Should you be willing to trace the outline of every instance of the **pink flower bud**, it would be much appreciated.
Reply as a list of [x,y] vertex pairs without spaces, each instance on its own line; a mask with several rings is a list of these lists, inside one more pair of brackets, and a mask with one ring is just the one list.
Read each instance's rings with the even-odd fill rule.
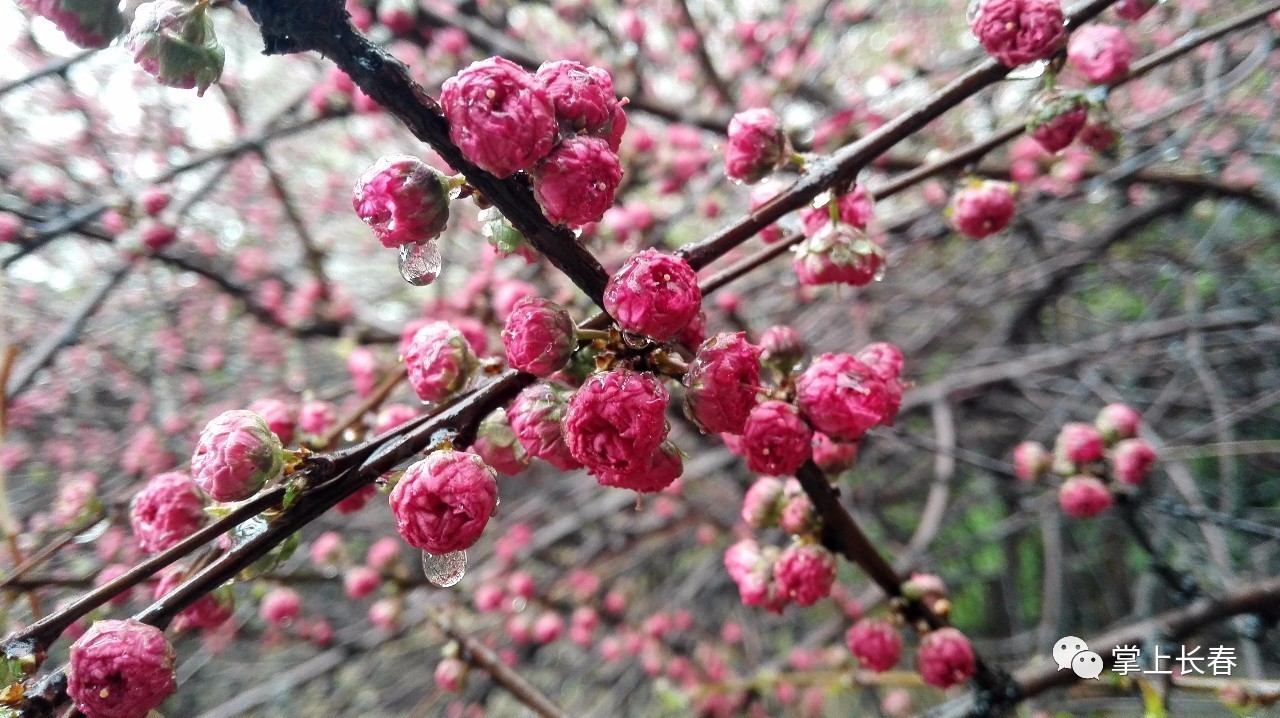
[[654,452],[666,437],[667,431],[665,416],[668,394],[659,379],[651,374],[622,369],[591,375],[569,401],[565,410],[562,431],[571,455],[593,474],[632,474],[650,469]]
[[884,383],[869,366],[850,355],[826,353],[815,359],[796,381],[796,401],[801,411],[815,429],[839,440],[856,441],[871,427],[893,418],[887,414],[892,410],[891,396]]
[[526,297],[517,302],[508,317],[502,333],[502,339],[508,361],[513,368],[545,378],[564,367],[577,347],[577,343],[574,324],[568,312],[557,303],[537,297]]
[[946,689],[959,684],[968,679],[976,670],[975,657],[968,639],[957,629],[950,627],[944,627],[928,633],[921,639],[917,655],[917,668],[926,684],[942,689]]
[[1048,59],[1057,51],[1066,36],[1064,15],[1059,0],[983,0],[971,20],[971,30],[988,53],[1005,65],[1012,68],[1038,60]]
[[569,471],[583,466],[571,455],[562,431],[562,420],[572,388],[558,382],[540,382],[524,389],[513,402],[508,413],[508,419],[516,437],[529,455],[546,461],[561,471]]
[[1134,409],[1124,404],[1116,403],[1104,407],[1096,417],[1094,425],[1105,442],[1111,444],[1121,440],[1136,437],[1141,420],[1141,414]]
[[1103,458],[1104,447],[1102,438],[1097,430],[1091,425],[1074,421],[1063,426],[1057,438],[1055,445],[1055,455],[1077,466],[1097,461]]
[[63,477],[59,484],[58,494],[54,504],[51,518],[56,525],[66,527],[102,507],[97,494],[98,476],[91,472],[77,472]]
[[842,223],[827,223],[814,235],[805,239],[795,247],[793,266],[801,283],[809,286],[838,283],[856,286],[863,286],[882,276],[885,265],[885,255],[879,245],[853,226]]
[[299,616],[301,605],[301,596],[292,589],[284,587],[277,587],[268,592],[263,598],[259,606],[259,615],[265,622],[277,626],[284,626],[294,621]]
[[451,693],[460,693],[465,689],[468,675],[468,665],[458,658],[444,658],[437,664],[433,676],[436,685],[440,690]]
[[474,63],[444,82],[440,95],[440,104],[450,125],[450,138],[468,160],[480,168],[500,178],[531,168],[552,150],[557,134],[554,105],[539,80],[514,63],[498,56]]
[[476,610],[482,613],[493,612],[502,606],[505,598],[505,593],[502,588],[492,583],[484,583],[477,587],[473,595],[473,604]]
[[383,598],[373,603],[370,607],[368,617],[371,623],[381,629],[390,632],[395,631],[402,611],[401,601],[394,598]]
[[251,404],[248,410],[257,414],[263,418],[271,432],[275,433],[284,444],[293,441],[297,420],[297,412],[289,405],[279,399],[262,399]]
[[741,513],[741,518],[747,525],[757,529],[768,528],[776,524],[781,511],[784,498],[782,481],[773,477],[761,477],[749,488],[744,497]]
[[22,220],[15,215],[6,213],[0,213],[0,244],[16,242],[18,240],[23,224]]
[[318,536],[311,544],[309,551],[309,556],[312,562],[319,566],[326,566],[338,563],[345,554],[342,535],[335,531],[326,531]]
[[773,564],[777,557],[777,549],[772,547],[763,547],[753,539],[744,539],[727,548],[724,558],[725,569],[738,586],[741,600],[745,606],[759,606],[780,613],[787,600],[778,589],[773,579]]
[[377,358],[372,351],[364,347],[358,347],[352,351],[347,360],[347,368],[352,377],[357,395],[361,397],[366,397],[370,395],[375,387],[376,380]]
[[803,359],[805,352],[805,345],[798,332],[789,326],[781,325],[769,326],[761,335],[760,342],[762,353],[760,359],[761,363],[772,368],[782,374],[787,375]]
[[356,600],[365,598],[373,594],[381,584],[381,576],[378,571],[367,566],[353,566],[347,570],[343,582],[344,590],[349,599]]
[[364,563],[375,570],[384,571],[390,570],[397,560],[401,549],[401,544],[392,537],[385,537],[377,540],[369,547]]
[[[223,625],[233,615],[235,606],[234,593],[227,587],[220,588],[197,599],[174,617],[171,626],[177,632],[198,629],[204,631],[211,631]],[[163,575],[155,587],[153,598],[159,600],[177,588],[186,577],[181,570],[170,570]]]
[[44,17],[53,23],[70,41],[83,48],[106,48],[125,28],[125,22],[117,3],[106,0],[18,0],[19,6],[34,14]]
[[782,162],[786,159],[789,149],[781,121],[771,109],[757,108],[736,113],[731,120],[728,129],[728,143],[726,147],[725,165],[727,176],[734,181],[753,184],[765,178]]
[[[615,114],[621,112],[610,74],[602,68],[584,65],[569,59],[544,63],[537,71],[537,78],[542,84],[553,106],[556,121],[566,135],[581,133],[594,137],[608,138],[612,133]],[[618,149],[614,143],[613,152]]]
[[[852,191],[841,196],[836,200],[839,220],[859,230],[865,230],[872,216],[873,208],[869,193],[864,185],[857,185]],[[825,226],[831,222],[831,211],[827,206],[806,208],[801,213],[802,226],[806,237],[814,236]]]
[[145,220],[139,228],[139,240],[143,248],[149,252],[155,253],[160,251],[172,244],[177,238],[177,229],[169,224],[151,220]]
[[483,419],[478,428],[471,450],[487,464],[500,473],[509,476],[517,475],[529,465],[531,459],[519,441],[508,420],[506,412],[502,408],[498,408]]
[[992,181],[978,181],[970,183],[955,194],[949,208],[951,222],[958,231],[967,236],[976,239],[981,239],[1003,230],[1009,224],[1016,211],[1014,184]]
[[527,600],[532,598],[536,592],[536,583],[533,577],[527,571],[516,571],[509,575],[507,589],[511,594]]
[[75,702],[76,708],[90,718],[142,718],[174,692],[176,686],[174,672],[175,653],[161,630],[133,619],[97,621],[71,646],[67,675],[67,694]]
[[535,197],[550,222],[576,228],[592,222],[599,222],[614,202],[615,192],[622,180],[623,172],[620,162],[605,140],[589,137],[574,136],[561,141],[550,153],[540,161],[533,172],[533,189]]
[[859,442],[841,442],[832,439],[825,434],[819,432],[815,432],[812,443],[812,458],[816,465],[826,474],[830,477],[834,477],[852,468],[857,458],[859,450]]
[[1068,60],[1089,82],[1097,84],[1112,84],[1126,76],[1135,53],[1135,47],[1122,30],[1113,26],[1098,24],[1088,24],[1073,33],[1068,43]]
[[382,245],[391,248],[403,245],[420,244],[439,237],[446,227],[449,217],[449,187],[447,178],[418,158],[399,154],[390,154],[382,157],[361,174],[353,189],[352,206],[358,216],[370,227]]
[[760,388],[760,360],[762,349],[747,342],[743,332],[733,333],[719,333],[702,344],[682,381],[686,387],[685,412],[705,433],[742,433],[749,413],[757,402],[757,393]]
[[497,505],[497,489],[494,471],[475,455],[451,450],[434,452],[409,467],[390,494],[390,504],[396,519],[396,528],[406,542],[424,551],[439,555],[468,548],[479,538]]
[[679,450],[670,442],[665,441],[650,453],[647,462],[638,470],[628,473],[601,471],[595,474],[600,485],[627,489],[643,493],[654,493],[667,488],[683,473],[683,458]]
[[812,430],[800,415],[800,411],[791,404],[776,400],[768,400],[759,404],[750,412],[743,431],[743,444],[750,471],[772,475],[786,475],[794,473],[811,455]]
[[809,543],[793,543],[781,552],[774,566],[774,576],[780,593],[800,606],[808,606],[829,595],[835,579],[837,564],[834,554],[821,545]]
[[170,194],[165,190],[159,187],[151,186],[143,190],[138,197],[138,203],[146,214],[151,217],[156,217],[169,205],[171,198]]
[[1109,508],[1113,502],[1113,497],[1103,482],[1091,476],[1079,475],[1068,479],[1059,487],[1058,498],[1060,506],[1065,513],[1075,518],[1087,518],[1095,516]]
[[425,402],[441,402],[464,387],[478,367],[478,360],[470,344],[461,332],[446,322],[432,322],[419,329],[406,349],[403,357],[407,367],[409,381],[418,397]]
[[304,403],[298,412],[297,427],[306,434],[317,435],[325,434],[336,425],[338,418],[336,410],[331,403],[317,400],[312,400]]
[[1143,440],[1134,438],[1120,441],[1112,450],[1110,458],[1114,478],[1121,483],[1132,485],[1140,484],[1147,476],[1156,458],[1156,454],[1153,448]]
[[805,492],[796,478],[788,478],[784,485],[784,495],[781,513],[779,517],[779,527],[791,535],[803,536],[815,533],[819,527],[819,520],[811,500]]
[[128,35],[128,47],[138,65],[162,84],[181,89],[196,88],[199,96],[220,78],[226,55],[217,37],[205,3],[187,3],[180,0],[152,0],[137,7]]
[[1015,475],[1020,479],[1026,481],[1033,481],[1041,477],[1051,469],[1053,461],[1052,456],[1041,443],[1030,441],[1023,441],[1016,446],[1013,452],[1013,458],[1015,469]]
[[684,259],[647,249],[631,257],[609,281],[604,291],[604,307],[624,331],[645,335],[661,341],[673,338],[692,321],[700,310],[702,297],[695,273]]
[[223,413],[208,424],[202,432],[191,461],[191,468],[195,483],[208,495],[216,501],[239,501],[250,497],[263,487],[266,481],[279,473],[283,465],[284,453],[279,437],[272,433],[262,417],[252,412],[243,410],[232,410]]
[[1056,153],[1066,148],[1077,136],[1088,120],[1088,108],[1083,98],[1075,94],[1056,94],[1040,101],[1040,106],[1028,121],[1027,128],[1029,135],[1038,142],[1047,153]]
[[172,546],[196,531],[205,523],[204,499],[189,475],[181,472],[169,472],[154,476],[134,498],[130,506],[130,520],[134,535],[142,551],[149,554],[158,553]]
[[363,508],[377,492],[377,486],[370,484],[357,489],[356,491],[335,504],[334,509],[339,513],[344,515],[356,512]]
[[878,619],[863,619],[852,625],[845,635],[845,642],[850,651],[858,661],[860,667],[875,672],[881,672],[891,669],[899,660],[902,648],[901,634],[885,621]]
[[1113,6],[1118,17],[1131,21],[1136,21],[1157,4],[1157,0],[1120,0]]
[[399,427],[421,415],[420,411],[414,407],[404,404],[394,403],[386,405],[380,409],[376,416],[371,430],[374,435],[380,435]]
[[553,611],[545,611],[534,622],[531,629],[532,640],[538,644],[547,644],[556,640],[563,634],[565,626],[563,618],[557,613]]

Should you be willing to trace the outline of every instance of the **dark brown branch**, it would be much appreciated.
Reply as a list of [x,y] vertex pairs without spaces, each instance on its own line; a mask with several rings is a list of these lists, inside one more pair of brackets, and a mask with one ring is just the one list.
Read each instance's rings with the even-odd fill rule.
[[63,74],[72,66],[96,54],[97,50],[90,49],[51,63],[27,75],[0,86],[0,97],[49,76]]

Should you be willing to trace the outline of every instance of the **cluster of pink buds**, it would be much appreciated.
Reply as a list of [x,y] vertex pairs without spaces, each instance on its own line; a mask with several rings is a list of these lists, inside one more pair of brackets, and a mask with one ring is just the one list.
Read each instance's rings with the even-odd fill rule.
[[762,545],[754,539],[744,539],[728,548],[724,557],[725,568],[738,587],[743,605],[761,607],[775,613],[781,613],[790,602],[801,606],[809,606],[830,595],[835,580],[837,565],[836,557],[822,545],[808,541],[796,541],[780,551],[775,547]]
[[1114,502],[1110,482],[1134,487],[1144,482],[1156,459],[1155,450],[1137,435],[1142,416],[1126,404],[1112,404],[1103,408],[1092,424],[1074,422],[1065,424],[1058,433],[1052,453],[1036,441],[1023,441],[1013,451],[1015,473],[1020,480],[1033,481],[1051,472],[1066,478],[1059,488],[1058,496],[1060,505],[1067,514],[1077,518],[1092,517],[1106,510]]
[[569,400],[564,410],[562,428],[564,442],[572,458],[587,469],[601,484],[645,492],[659,491],[672,483],[683,471],[682,457],[666,440],[669,428],[665,416],[669,395],[659,378],[653,374],[625,369],[617,369],[591,375]]
[[18,0],[18,5],[30,13],[44,17],[58,27],[70,41],[84,48],[106,48],[125,28],[125,21],[118,4],[109,0]]
[[471,64],[443,84],[439,102],[450,125],[450,137],[468,161],[501,179],[523,170],[532,176],[534,194],[550,222],[576,227],[600,220],[613,203],[623,172],[616,154],[627,122],[608,71],[567,60],[546,63],[534,74],[503,58],[494,57]]

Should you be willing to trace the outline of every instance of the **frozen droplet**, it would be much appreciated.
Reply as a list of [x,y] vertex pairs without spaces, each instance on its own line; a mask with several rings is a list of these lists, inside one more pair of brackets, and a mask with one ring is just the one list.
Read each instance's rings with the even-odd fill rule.
[[1042,77],[1045,73],[1048,65],[1048,61],[1040,60],[1013,69],[1006,75],[1007,79],[1020,80],[1034,79]]
[[429,240],[420,244],[409,244],[401,245],[399,256],[399,267],[402,277],[409,283],[415,286],[425,286],[431,284],[439,275],[441,268],[441,256],[437,243],[433,240]]
[[422,564],[424,572],[428,581],[437,586],[447,588],[456,584],[464,577],[467,564],[467,555],[465,549],[444,554],[438,555],[423,552]]

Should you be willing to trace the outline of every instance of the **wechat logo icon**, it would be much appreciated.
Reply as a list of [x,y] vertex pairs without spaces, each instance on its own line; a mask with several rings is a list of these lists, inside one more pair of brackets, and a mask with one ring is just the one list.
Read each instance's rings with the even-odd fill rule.
[[1103,669],[1103,663],[1099,654],[1090,650],[1084,640],[1074,636],[1068,636],[1061,639],[1055,644],[1052,653],[1059,670],[1070,669],[1081,679],[1098,679]]

